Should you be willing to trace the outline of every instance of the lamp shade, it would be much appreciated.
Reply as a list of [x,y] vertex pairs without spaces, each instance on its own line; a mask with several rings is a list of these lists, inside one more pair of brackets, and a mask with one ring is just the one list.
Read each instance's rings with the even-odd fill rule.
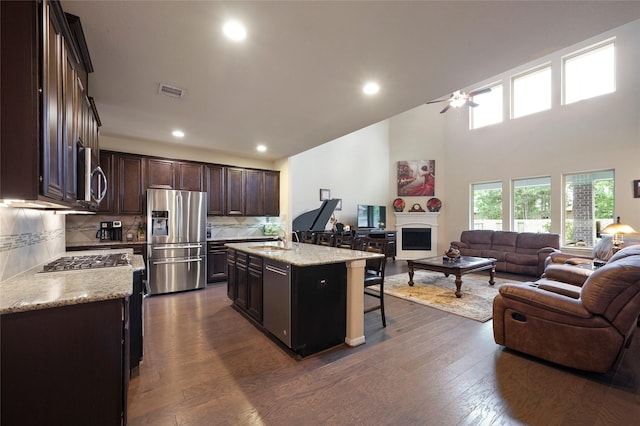
[[620,217],[618,216],[616,222],[607,226],[601,230],[601,234],[633,234],[637,233],[631,226],[624,224],[620,222]]

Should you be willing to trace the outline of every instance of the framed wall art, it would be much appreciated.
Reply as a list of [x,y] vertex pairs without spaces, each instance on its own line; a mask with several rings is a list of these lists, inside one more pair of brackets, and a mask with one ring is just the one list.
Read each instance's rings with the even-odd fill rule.
[[330,189],[320,189],[320,201],[322,201],[331,199],[331,194]]
[[634,194],[634,198],[640,198],[640,180],[634,180],[633,182]]
[[416,160],[414,161],[398,161],[397,166],[397,186],[398,196],[435,196],[435,160]]

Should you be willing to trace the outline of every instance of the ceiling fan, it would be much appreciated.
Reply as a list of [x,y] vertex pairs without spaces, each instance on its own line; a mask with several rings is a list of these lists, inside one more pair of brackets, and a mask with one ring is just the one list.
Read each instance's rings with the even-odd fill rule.
[[482,94],[490,92],[492,88],[484,88],[473,91],[468,94],[460,90],[457,91],[451,94],[448,98],[430,101],[425,104],[429,104],[443,102],[448,102],[448,104],[440,113],[444,113],[452,107],[457,108],[462,106],[466,104],[471,107],[475,107],[479,105],[471,100],[473,97]]

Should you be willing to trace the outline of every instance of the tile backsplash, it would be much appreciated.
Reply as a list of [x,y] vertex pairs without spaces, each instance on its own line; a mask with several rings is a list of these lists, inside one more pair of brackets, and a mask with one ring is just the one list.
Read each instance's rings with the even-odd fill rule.
[[[96,235],[101,221],[121,220],[123,227],[123,240],[126,240],[127,232],[132,232],[134,236],[134,241],[138,241],[135,236],[139,223],[146,223],[146,216],[130,216],[126,215],[118,216],[90,215],[68,215],[66,222],[66,243],[93,243],[98,242]],[[263,217],[212,216],[207,217],[207,223],[210,230],[212,239],[259,237],[264,236],[264,226],[267,222],[267,218]],[[269,217],[269,223],[279,224],[280,218]]]
[[0,208],[0,281],[8,279],[37,265],[65,254],[65,216],[52,212],[19,208]]

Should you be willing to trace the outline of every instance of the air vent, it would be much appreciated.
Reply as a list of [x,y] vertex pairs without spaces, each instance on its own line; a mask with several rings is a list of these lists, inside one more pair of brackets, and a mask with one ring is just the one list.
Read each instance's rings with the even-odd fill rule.
[[162,83],[160,83],[158,93],[164,95],[176,98],[182,98],[183,94],[184,94],[184,90],[179,88]]

